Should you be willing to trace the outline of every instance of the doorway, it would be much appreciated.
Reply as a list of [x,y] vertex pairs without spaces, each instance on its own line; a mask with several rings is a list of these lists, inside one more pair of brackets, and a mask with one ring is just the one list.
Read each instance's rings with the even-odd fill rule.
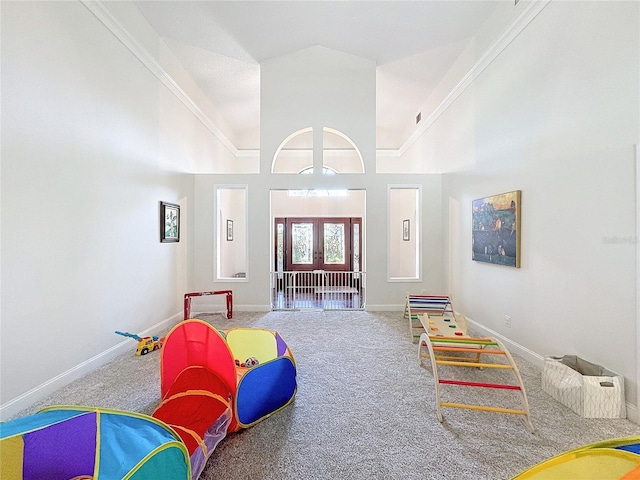
[[274,231],[274,249],[275,269],[272,284],[272,309],[299,309],[304,308],[329,309],[364,309],[364,274],[361,270],[362,246],[362,217],[300,217],[284,218],[275,218]]
[[287,271],[311,271],[315,270],[338,271],[352,271],[352,259],[351,252],[353,248],[351,240],[352,232],[351,223],[361,224],[361,219],[341,218],[288,218],[286,219],[276,219],[276,223],[281,222],[285,224],[284,247],[285,256],[284,264]]

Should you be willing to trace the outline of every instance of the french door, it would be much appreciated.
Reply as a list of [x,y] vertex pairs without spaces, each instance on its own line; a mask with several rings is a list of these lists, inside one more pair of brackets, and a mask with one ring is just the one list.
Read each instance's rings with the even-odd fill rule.
[[272,306],[276,309],[320,308],[325,309],[364,309],[363,275],[361,262],[362,236],[362,218],[325,218],[307,217],[305,218],[275,218],[275,266],[272,287]]
[[286,226],[287,237],[286,270],[291,271],[336,270],[350,271],[350,236],[349,219],[341,218],[334,218],[330,219],[324,218],[295,218],[287,219]]
[[359,271],[361,254],[361,218],[320,218],[309,217],[305,218],[276,218],[276,271],[312,271],[316,270],[333,271]]

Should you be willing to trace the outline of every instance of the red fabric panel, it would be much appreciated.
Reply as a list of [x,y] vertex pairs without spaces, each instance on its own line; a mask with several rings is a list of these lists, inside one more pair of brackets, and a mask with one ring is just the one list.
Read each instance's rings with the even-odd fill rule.
[[[174,428],[175,432],[179,435],[186,447],[190,457],[193,453],[200,445],[196,439],[188,432],[184,431],[179,428]],[[158,417],[158,418],[166,423],[171,426],[173,426],[163,419]]]
[[233,398],[229,398],[231,393],[226,384],[218,375],[205,367],[197,366],[191,366],[182,371],[175,380],[173,384],[168,389],[164,398],[168,398],[178,393],[190,390],[204,390],[219,395],[226,400],[233,404]]
[[[177,425],[193,431],[202,439],[206,430],[222,415],[228,407],[218,399],[213,397],[208,396],[204,393],[190,392],[183,396],[171,397],[162,402],[158,409],[153,413],[153,417],[158,419],[170,425]],[[190,456],[197,447],[198,443],[194,441],[192,436],[180,429],[175,430],[181,437],[186,444]]]
[[180,373],[174,382],[168,389],[163,398],[168,399],[177,394],[191,390],[204,390],[219,395],[229,403],[232,411],[232,420],[227,431],[232,432],[237,431],[239,427],[236,420],[234,396],[230,391],[226,383],[215,373],[208,370],[204,367],[197,366],[187,367],[187,368]]
[[162,348],[161,365],[161,394],[163,399],[182,371],[189,367],[196,366],[202,366],[216,374],[225,385],[230,393],[235,396],[236,386],[235,365],[225,341],[215,328],[207,323],[200,320],[187,320],[176,325],[166,337]]

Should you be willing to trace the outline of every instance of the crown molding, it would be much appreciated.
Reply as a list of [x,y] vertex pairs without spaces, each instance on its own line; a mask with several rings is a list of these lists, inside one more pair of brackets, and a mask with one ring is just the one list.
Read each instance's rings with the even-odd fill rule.
[[[191,98],[153,57],[129,32],[115,17],[103,0],[79,0],[159,81],[160,81],[236,158],[254,158],[259,156],[260,149],[245,149],[239,150],[231,141],[196,104]],[[532,0],[524,6],[522,11],[507,27],[500,36],[487,50],[433,112],[422,122],[418,126],[401,146],[397,149],[376,149],[376,157],[401,157],[438,119],[493,61],[527,26],[548,4],[552,0]]]
[[399,156],[403,155],[438,119],[453,103],[502,52],[552,0],[532,0],[524,6],[521,13],[510,23],[496,40],[486,51],[432,113],[417,127],[399,149]]
[[260,155],[260,150],[258,149],[237,149],[235,155],[239,158],[252,158],[259,157]]
[[182,103],[234,156],[248,156],[240,154],[238,150],[230,140],[196,104],[191,98],[175,81],[155,59],[130,33],[116,18],[103,0],[79,0],[138,60]]
[[401,156],[400,149],[376,149],[376,157],[380,158],[387,157],[392,157],[397,158]]

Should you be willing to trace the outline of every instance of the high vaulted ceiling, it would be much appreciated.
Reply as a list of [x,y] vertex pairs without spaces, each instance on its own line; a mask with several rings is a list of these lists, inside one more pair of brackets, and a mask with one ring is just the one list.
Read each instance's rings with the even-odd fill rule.
[[433,90],[500,3],[508,0],[480,0],[464,1],[442,0],[386,1],[352,0],[345,1],[144,1],[135,4],[210,100],[223,124],[217,126],[241,149],[259,149],[260,97],[260,62],[316,45],[322,46],[375,61],[377,66],[376,91],[377,148],[398,148],[407,137],[415,125],[415,118]]

